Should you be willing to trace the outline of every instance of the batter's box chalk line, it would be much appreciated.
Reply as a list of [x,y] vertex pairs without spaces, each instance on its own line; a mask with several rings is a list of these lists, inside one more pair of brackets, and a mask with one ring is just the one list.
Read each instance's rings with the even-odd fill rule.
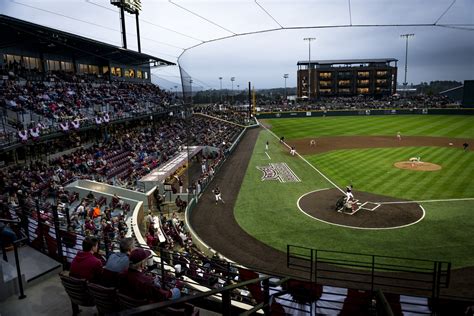
[[364,202],[360,207],[362,209],[370,211],[374,211],[379,207],[382,205],[379,203],[367,201],[368,202]]

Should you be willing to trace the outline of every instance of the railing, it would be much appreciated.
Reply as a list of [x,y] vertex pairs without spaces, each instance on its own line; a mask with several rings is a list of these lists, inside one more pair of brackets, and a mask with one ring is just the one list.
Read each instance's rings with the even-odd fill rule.
[[[152,116],[163,115],[168,113],[170,109],[165,109],[161,108],[157,110],[152,108],[147,107],[144,111],[136,112],[127,112],[120,116],[116,115],[112,115],[110,119],[110,124],[121,123],[121,122],[142,119],[151,115]],[[56,135],[61,135],[63,132],[57,121],[54,125],[52,125],[42,132],[42,133],[38,140],[34,141],[28,139],[27,144],[29,143],[33,144],[52,137]],[[19,138],[17,132],[13,132],[9,133],[5,132],[4,139],[0,144],[0,148],[22,143]],[[101,127],[101,125],[97,125],[91,117],[90,119],[82,122],[80,127],[77,131],[82,131],[90,129],[96,127]],[[18,115],[23,112],[17,112]]]
[[[21,274],[21,270],[18,252],[18,245],[28,239],[25,235],[22,234],[22,238],[12,241],[14,252],[15,261],[17,273],[17,278],[20,292],[19,299],[23,299],[26,298],[26,294],[25,296],[24,291],[23,284]],[[16,220],[0,219],[0,222],[5,223],[16,224],[20,224],[21,220]],[[4,261],[8,261],[8,257],[6,255],[6,249],[5,249],[3,241],[2,240],[2,245],[3,257]]]
[[372,255],[324,250],[320,250],[292,245],[287,245],[287,267],[308,273],[310,281],[324,283],[343,284],[347,287],[353,286],[369,290],[373,292],[377,289],[388,291],[410,291],[420,295],[430,296],[438,300],[441,288],[447,288],[450,280],[451,263],[447,262],[397,257]]
[[269,315],[270,302],[269,287],[269,281],[270,277],[262,277],[258,278],[225,287],[220,289],[216,289],[190,296],[186,296],[173,301],[166,301],[142,306],[117,313],[116,315],[126,316],[143,314],[147,312],[156,311],[179,304],[191,302],[209,298],[215,295],[221,294],[222,300],[222,315],[233,315],[232,311],[231,298],[230,294],[232,290],[254,284],[260,284],[262,281],[263,287],[264,299],[262,303],[258,304],[243,314],[249,315],[259,310],[264,310],[265,315]]

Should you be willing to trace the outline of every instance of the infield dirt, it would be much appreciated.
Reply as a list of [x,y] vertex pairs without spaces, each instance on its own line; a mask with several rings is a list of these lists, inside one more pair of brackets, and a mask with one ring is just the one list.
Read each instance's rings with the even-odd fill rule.
[[[448,147],[463,149],[462,144],[467,141],[472,143],[473,140],[451,138],[447,137],[406,136],[399,140],[394,136],[336,136],[334,137],[302,138],[303,139],[288,140],[287,143],[290,146],[294,146],[297,152],[303,155],[321,153],[334,150],[364,148],[406,147],[412,146],[414,147],[425,146]],[[316,141],[316,146],[310,146],[311,139]]]

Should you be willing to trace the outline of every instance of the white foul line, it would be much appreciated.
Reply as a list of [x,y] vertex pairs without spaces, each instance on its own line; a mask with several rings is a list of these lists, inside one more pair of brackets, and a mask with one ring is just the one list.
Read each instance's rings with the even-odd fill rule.
[[[297,152],[296,151],[296,155],[302,159],[304,161],[330,183],[341,192],[344,194],[346,194],[346,192],[339,187],[332,181],[327,177],[313,165],[310,163],[303,157]],[[279,139],[277,135],[263,125],[259,123],[262,127],[272,134],[275,138]],[[285,142],[283,142],[284,145],[290,149],[292,148]]]
[[320,189],[308,192],[299,197],[296,204],[300,212],[313,219],[324,223],[326,224],[347,228],[349,228],[361,230],[387,230],[403,228],[411,226],[416,224],[423,220],[425,216],[426,212],[424,208],[420,205],[418,203],[418,208],[419,206],[422,211],[422,215],[419,219],[414,222],[403,225],[390,227],[361,227],[339,224],[323,220],[307,213],[300,207],[300,200],[305,196],[312,193],[321,191],[326,190],[328,190],[328,188],[324,188],[326,189]]
[[382,202],[375,202],[373,203],[386,204],[401,204],[420,203],[424,203],[439,202],[443,202],[462,201],[470,201],[474,200],[474,198],[456,198],[454,199],[442,199],[424,200],[410,201]]
[[265,150],[265,153],[268,157],[271,161],[271,158]]

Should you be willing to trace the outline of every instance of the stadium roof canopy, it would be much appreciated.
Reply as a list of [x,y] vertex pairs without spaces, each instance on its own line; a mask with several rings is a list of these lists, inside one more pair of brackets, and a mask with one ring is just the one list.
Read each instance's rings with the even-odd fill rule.
[[0,14],[0,48],[15,47],[29,48],[55,54],[73,55],[75,58],[92,57],[108,60],[118,64],[131,65],[143,65],[152,63],[157,66],[175,65],[174,63],[149,55],[126,49],[62,31],[21,20]]
[[[311,64],[314,65],[321,65],[340,64],[356,64],[377,63],[384,63],[397,62],[398,60],[394,58],[381,58],[377,59],[353,59],[331,60],[311,60]],[[308,65],[309,61],[298,61],[297,65]]]

